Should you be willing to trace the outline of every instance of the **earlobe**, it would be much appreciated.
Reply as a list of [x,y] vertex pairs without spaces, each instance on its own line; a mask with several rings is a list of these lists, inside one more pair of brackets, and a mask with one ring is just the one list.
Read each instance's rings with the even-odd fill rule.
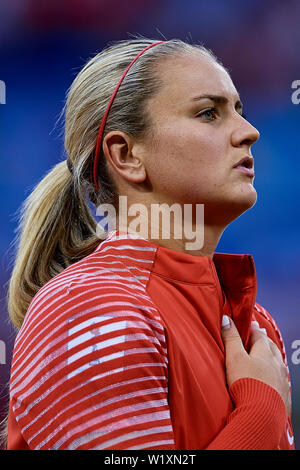
[[124,133],[119,131],[112,131],[106,135],[103,140],[103,150],[105,157],[112,168],[116,172],[124,179],[129,181],[138,183],[143,182],[146,178],[146,171],[142,160],[133,153],[133,141],[131,137]]

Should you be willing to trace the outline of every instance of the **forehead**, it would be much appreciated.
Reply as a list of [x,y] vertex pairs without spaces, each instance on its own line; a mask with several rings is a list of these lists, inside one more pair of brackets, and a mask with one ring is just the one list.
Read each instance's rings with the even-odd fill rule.
[[155,102],[166,105],[174,105],[178,103],[182,104],[190,102],[195,97],[201,94],[220,95],[226,97],[230,100],[235,101],[239,98],[238,93],[227,71],[210,57],[200,52],[182,54],[166,59],[158,65],[157,71],[162,82],[162,86],[155,98]]

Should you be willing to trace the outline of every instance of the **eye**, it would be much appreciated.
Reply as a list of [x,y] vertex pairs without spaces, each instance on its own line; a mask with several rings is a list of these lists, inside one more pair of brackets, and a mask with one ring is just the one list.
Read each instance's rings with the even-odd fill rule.
[[245,119],[247,120],[247,117],[243,112],[241,108],[238,112],[237,110],[238,114],[239,114]]
[[199,113],[196,117],[200,117],[208,121],[213,121],[216,117],[216,115],[217,109],[214,107],[207,109]]

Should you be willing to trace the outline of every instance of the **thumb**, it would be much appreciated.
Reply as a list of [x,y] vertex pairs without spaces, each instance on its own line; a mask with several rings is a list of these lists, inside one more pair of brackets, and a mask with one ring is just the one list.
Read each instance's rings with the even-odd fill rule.
[[221,332],[226,352],[226,356],[230,361],[230,357],[236,356],[236,354],[246,352],[243,345],[241,338],[237,329],[232,319],[225,315],[222,318],[222,328]]

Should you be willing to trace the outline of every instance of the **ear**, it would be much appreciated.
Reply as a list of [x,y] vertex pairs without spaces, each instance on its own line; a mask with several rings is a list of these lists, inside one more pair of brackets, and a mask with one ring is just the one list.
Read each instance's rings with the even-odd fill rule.
[[133,138],[120,131],[111,131],[103,138],[103,151],[105,156],[112,167],[121,177],[131,182],[138,183],[143,182],[146,178],[146,170],[141,156],[141,152],[137,151],[139,146],[135,143]]

